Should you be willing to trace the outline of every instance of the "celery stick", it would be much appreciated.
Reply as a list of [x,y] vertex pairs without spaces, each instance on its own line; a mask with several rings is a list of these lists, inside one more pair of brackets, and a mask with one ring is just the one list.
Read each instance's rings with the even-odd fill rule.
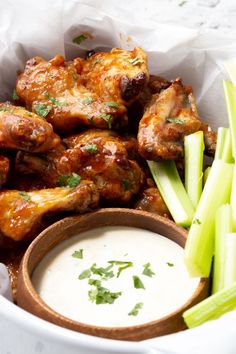
[[235,230],[236,228],[236,165],[235,163],[234,170],[232,185],[232,188],[230,202],[232,208],[233,222],[233,226]]
[[204,142],[203,131],[199,131],[195,133],[184,137],[184,147],[185,169],[185,187],[189,197],[194,207],[196,208],[200,199],[202,191],[202,182],[203,172],[202,170],[203,162]]
[[224,146],[223,148],[222,155],[221,159],[225,162],[231,163],[235,161],[234,160],[232,154],[232,141],[230,129],[228,127],[225,137]]
[[223,85],[225,94],[226,103],[228,114],[229,124],[231,133],[232,143],[232,150],[234,158],[236,157],[236,88],[232,83],[225,81],[223,81]]
[[183,313],[183,317],[186,324],[189,328],[195,327],[209,320],[215,319],[227,312],[234,309],[236,306],[236,282],[227,287],[221,290],[215,294],[207,298],[198,304],[189,309]]
[[224,64],[225,68],[227,71],[229,75],[231,80],[236,87],[236,59],[231,59],[227,61]]
[[217,141],[215,155],[215,159],[221,159],[224,147],[225,140],[226,134],[229,129],[228,128],[220,127],[218,128],[217,137]]
[[216,210],[223,204],[229,202],[233,171],[233,164],[226,163],[221,160],[214,160],[209,176],[207,180],[191,226],[189,232],[185,248],[185,259],[188,270],[191,276],[209,277],[214,247],[214,225]]
[[232,211],[229,204],[223,205],[217,210],[215,220],[215,248],[214,261],[213,276],[213,280],[212,293],[215,293],[220,290],[224,288],[225,268],[225,235],[233,231]]
[[151,172],[156,184],[172,216],[176,223],[184,227],[189,227],[191,223],[194,213],[194,209],[180,178],[174,161],[167,160],[169,161],[157,162],[151,161],[147,161]]
[[207,178],[208,178],[211,168],[209,165],[205,170],[203,174],[203,185],[205,186]]
[[230,285],[234,282],[236,281],[236,233],[229,233],[225,235],[224,241],[225,245],[224,244],[225,254],[224,275],[224,287],[226,287]]

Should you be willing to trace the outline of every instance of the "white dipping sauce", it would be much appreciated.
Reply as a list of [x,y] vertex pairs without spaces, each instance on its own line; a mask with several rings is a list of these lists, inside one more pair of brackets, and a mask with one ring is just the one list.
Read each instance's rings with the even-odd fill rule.
[[[180,246],[169,239],[149,231],[131,227],[121,226],[117,227],[113,226],[94,229],[80,234],[61,243],[46,255],[33,273],[32,281],[36,290],[44,301],[53,309],[59,313],[74,320],[88,324],[107,327],[116,326],[129,326],[141,324],[158,319],[176,310],[189,299],[196,289],[199,283],[199,278],[189,278],[183,259],[184,251]],[[107,267],[110,260],[133,262],[133,266],[122,271],[117,279],[117,267],[113,268],[115,276],[102,282],[102,286],[113,292],[122,292],[121,296],[116,299],[113,304],[97,304],[89,300],[88,291],[95,288],[88,284],[88,279],[79,280],[78,277],[84,270],[90,268],[95,262],[97,267]],[[133,275],[137,275],[144,285],[146,289],[138,289],[133,286]],[[156,274],[151,277],[142,274],[145,263],[150,263],[150,269]],[[143,305],[136,316],[127,315],[140,301]],[[73,251],[83,249],[83,260],[72,257]],[[99,276],[92,275],[90,279],[99,279]],[[167,262],[173,264],[173,266],[168,265]]]

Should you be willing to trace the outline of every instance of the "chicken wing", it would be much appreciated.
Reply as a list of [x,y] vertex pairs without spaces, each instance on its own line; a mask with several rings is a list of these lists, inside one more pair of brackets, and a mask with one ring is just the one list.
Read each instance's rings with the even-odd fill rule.
[[2,238],[6,237],[16,241],[24,240],[32,237],[40,228],[41,221],[44,215],[48,213],[56,213],[64,211],[72,211],[80,213],[83,213],[98,206],[99,194],[93,182],[89,181],[83,181],[74,188],[60,187],[52,189],[45,189],[26,193],[15,190],[7,190],[0,192],[0,233]]
[[88,179],[93,181],[99,190],[101,197],[107,200],[125,203],[129,201],[133,195],[137,193],[143,183],[143,173],[136,161],[130,160],[126,148],[127,142],[121,140],[118,135],[113,132],[101,130],[91,129],[77,135],[68,137],[64,141],[68,148],[67,150],[63,145],[47,154],[35,156],[27,153],[19,153],[16,160],[16,170],[22,173],[38,173],[44,181],[52,186],[58,185],[63,177],[70,175],[74,172],[78,174],[84,179]]
[[152,187],[144,190],[140,198],[136,203],[135,209],[142,210],[154,213],[167,218],[171,218],[170,213],[157,187]]
[[10,168],[10,162],[8,158],[4,156],[0,155],[0,187],[5,183],[6,183],[8,175]]
[[104,129],[113,127],[115,128],[127,125],[127,120],[125,103],[136,97],[145,84],[148,76],[146,65],[146,59],[145,55],[141,49],[135,49],[131,52],[119,50],[112,50],[111,53],[98,53],[86,60],[78,58],[71,62],[65,62],[63,57],[58,55],[48,62],[39,57],[35,57],[27,62],[24,72],[20,74],[17,81],[16,90],[17,94],[30,110],[42,115],[53,125],[54,129],[63,132],[71,131],[75,127],[82,125]]
[[195,132],[201,129],[202,122],[199,119],[191,88],[183,86],[181,79],[176,79],[167,89],[160,92],[160,94],[154,94],[151,101],[146,105],[145,112],[140,122],[139,127],[138,137],[139,153],[146,159],[152,160],[165,159],[177,159],[183,157],[183,140],[184,136]]
[[33,113],[29,112],[22,107],[14,106],[9,103],[0,103],[0,148],[9,149],[18,149],[26,151],[37,152],[44,152],[49,150],[56,146],[60,141],[59,136],[54,133],[52,126],[48,123],[42,118]]

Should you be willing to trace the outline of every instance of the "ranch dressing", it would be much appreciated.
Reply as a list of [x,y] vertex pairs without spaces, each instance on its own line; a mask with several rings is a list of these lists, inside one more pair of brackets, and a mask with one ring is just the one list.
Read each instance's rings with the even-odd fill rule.
[[[61,243],[46,255],[33,273],[32,281],[36,290],[47,305],[59,313],[74,320],[88,324],[100,326],[115,327],[138,325],[161,318],[176,310],[185,303],[193,294],[199,283],[199,278],[189,278],[184,262],[184,250],[177,244],[167,238],[147,230],[123,226],[102,227],[85,232]],[[133,266],[123,270],[117,279],[118,265],[111,268],[115,275],[107,280],[102,281],[101,285],[114,293],[121,292],[122,294],[116,298],[112,304],[97,304],[89,300],[88,291],[96,288],[88,284],[88,278],[78,279],[79,275],[96,263],[96,267],[109,267],[108,261],[123,261],[132,262]],[[137,276],[145,288],[135,288],[132,276]],[[149,269],[155,274],[150,277],[143,274],[144,265],[150,263]],[[129,314],[136,304],[143,303],[136,316]],[[83,259],[72,257],[73,252],[82,250]],[[90,279],[101,279],[100,276],[92,274]]]

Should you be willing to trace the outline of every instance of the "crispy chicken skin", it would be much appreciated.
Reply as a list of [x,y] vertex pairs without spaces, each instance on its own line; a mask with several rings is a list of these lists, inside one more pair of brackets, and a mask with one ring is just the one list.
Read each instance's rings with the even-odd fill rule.
[[152,187],[144,190],[139,200],[136,202],[135,209],[142,210],[154,213],[164,217],[169,218],[171,217],[168,209],[157,187]]
[[209,156],[214,157],[216,148],[217,138],[217,132],[213,131],[209,125],[203,122],[202,121],[202,125],[201,129],[203,132],[204,136],[205,150],[205,154]]
[[[24,72],[19,75],[16,86],[16,91],[21,100],[25,103],[27,108],[35,112],[41,112],[53,126],[55,130],[62,132],[67,132],[78,126],[82,125],[104,129],[121,127],[127,125],[126,109],[125,104],[132,99],[136,98],[146,83],[148,78],[148,74],[146,64],[146,57],[143,51],[137,48],[130,52],[116,49],[108,53],[98,53],[86,60],[78,58],[71,62],[65,62],[63,57],[58,55],[50,61],[46,61],[39,57],[35,57],[27,62]],[[129,61],[136,60],[133,64]]]
[[64,211],[73,211],[79,213],[83,213],[98,206],[99,194],[93,182],[89,181],[82,181],[79,185],[74,188],[62,187],[51,189],[45,189],[26,193],[15,190],[7,190],[0,192],[0,233],[2,237],[8,237],[15,241],[20,241],[32,237],[38,230],[42,217],[48,213],[56,213]]
[[64,143],[68,148],[61,145],[56,149],[48,154],[35,156],[31,154],[23,153],[18,153],[16,160],[16,170],[22,173],[36,173],[40,175],[42,179],[52,187],[58,185],[61,176],[65,175],[69,175],[74,172],[78,174],[84,179],[88,179],[93,181],[98,189],[102,198],[106,200],[119,202],[120,203],[125,203],[129,201],[133,195],[137,193],[142,185],[144,176],[142,171],[137,162],[129,159],[127,151],[125,147],[127,143],[122,141],[118,135],[109,131],[91,129],[77,135],[68,137],[64,139]]
[[54,133],[51,124],[48,123],[42,118],[33,113],[29,112],[24,108],[19,106],[14,106],[8,103],[0,103],[0,148],[9,149],[18,149],[31,152],[45,152],[55,147],[60,141],[59,136]]
[[152,160],[167,159],[177,159],[183,157],[183,140],[184,136],[195,132],[201,129],[201,122],[199,119],[192,92],[191,88],[183,86],[181,79],[177,79],[166,89],[161,92],[153,95],[151,100],[147,105],[143,116],[139,125],[138,139],[139,153],[146,159]]
[[8,175],[10,168],[10,162],[8,158],[2,155],[0,155],[0,187],[5,183],[6,183]]

